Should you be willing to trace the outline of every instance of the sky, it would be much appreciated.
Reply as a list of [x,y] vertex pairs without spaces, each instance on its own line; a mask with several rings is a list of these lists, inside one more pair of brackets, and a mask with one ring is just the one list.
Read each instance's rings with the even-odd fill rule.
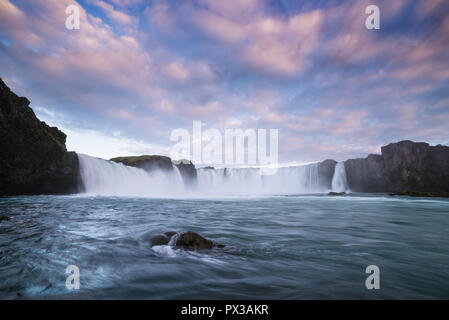
[[[328,0],[180,0],[176,1],[114,0],[40,0],[26,1],[0,0],[0,76],[13,91],[28,98],[37,116],[52,126],[57,126],[67,134],[67,149],[108,159],[115,156],[150,154],[168,154],[175,143],[170,138],[171,131],[180,127],[192,131],[192,121],[201,121],[205,127],[221,130],[232,128],[279,129],[279,162],[307,162],[331,158],[341,160],[379,153],[381,146],[402,140],[424,141],[433,144],[449,144],[449,0]],[[80,30],[68,30],[65,26],[67,6],[72,4],[80,8]],[[380,8],[380,30],[365,28],[367,6],[373,4]]]

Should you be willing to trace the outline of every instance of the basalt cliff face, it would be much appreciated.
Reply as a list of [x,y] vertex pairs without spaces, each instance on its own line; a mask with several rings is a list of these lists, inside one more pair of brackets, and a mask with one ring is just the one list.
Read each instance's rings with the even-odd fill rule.
[[138,156],[118,157],[110,159],[110,160],[115,162],[124,164],[125,165],[143,169],[149,172],[153,170],[158,170],[169,171],[174,170],[175,165],[177,167],[180,173],[185,184],[188,185],[195,184],[197,176],[197,172],[195,167],[190,161],[186,160],[176,161],[172,161],[170,157],[165,156],[155,155],[145,155],[143,156]]
[[332,187],[332,180],[334,175],[335,169],[337,162],[334,160],[329,159],[318,163],[318,177],[320,181],[319,184],[323,186],[327,186],[325,187],[330,190]]
[[46,123],[39,120],[29,106],[29,99],[16,96],[0,78],[0,195],[66,194],[78,192],[78,158],[75,152],[67,152],[65,145],[66,135],[55,127],[49,127]]
[[140,156],[116,157],[109,160],[114,162],[121,163],[125,165],[143,169],[147,171],[158,170],[164,170],[169,171],[173,170],[173,167],[171,159],[169,157],[157,155],[144,155]]
[[362,159],[352,159],[345,161],[345,166],[349,187],[352,191],[367,192],[403,192],[408,191],[443,192],[449,192],[449,147],[440,145],[434,146],[422,142],[418,143],[410,141],[402,141],[397,143],[392,143],[381,148],[381,155],[370,155],[366,158]]

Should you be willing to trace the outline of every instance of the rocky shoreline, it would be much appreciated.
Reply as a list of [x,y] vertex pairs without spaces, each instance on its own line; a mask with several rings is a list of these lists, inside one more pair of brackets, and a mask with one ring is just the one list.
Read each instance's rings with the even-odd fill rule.
[[[0,78],[0,147],[2,151],[0,158],[0,196],[51,194],[70,194],[80,192],[82,188],[80,182],[78,157],[75,152],[68,152],[65,145],[66,135],[56,127],[51,127],[37,118],[29,106],[30,102],[27,98],[19,97],[10,90]],[[354,192],[388,193],[394,195],[433,197],[449,197],[449,147],[440,145],[434,146],[422,142],[402,141],[382,147],[380,155],[371,154],[362,159],[349,159],[344,162],[349,189]],[[197,170],[194,164],[186,160],[174,161],[168,157],[156,155],[147,155],[136,157],[117,157],[109,160],[149,171],[156,170],[172,170],[176,167],[179,171],[185,184],[191,186],[195,184],[197,179]],[[317,164],[317,171],[320,184],[331,189],[332,181],[337,163],[335,160],[328,159]]]

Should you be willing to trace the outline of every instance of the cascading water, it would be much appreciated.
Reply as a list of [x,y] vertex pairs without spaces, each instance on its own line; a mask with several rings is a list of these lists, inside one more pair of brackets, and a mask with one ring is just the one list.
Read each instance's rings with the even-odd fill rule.
[[205,194],[209,194],[213,193],[225,195],[270,195],[312,193],[328,192],[328,188],[322,184],[318,174],[318,164],[307,165],[291,167],[284,167],[278,168],[277,173],[273,175],[261,175],[259,169],[255,168],[209,169],[198,169],[198,189]]
[[340,162],[338,162],[335,168],[335,170],[332,181],[332,191],[337,192],[346,192],[349,190],[347,180],[346,172],[345,168],[344,161]]
[[291,194],[322,193],[330,191],[328,185],[319,178],[318,163],[299,166],[287,167],[279,167],[275,175],[261,175],[259,168],[197,169],[197,183],[192,185],[184,185],[181,174],[175,165],[171,171],[155,170],[150,172],[110,161],[79,154],[80,174],[86,194],[106,196],[169,197],[200,197],[260,195],[282,195]]
[[168,197],[173,196],[181,196],[184,192],[184,184],[180,173],[177,167],[173,165],[173,170],[169,171],[155,170],[151,172],[114,162],[79,154],[80,174],[84,188],[86,193],[90,194],[106,196]]

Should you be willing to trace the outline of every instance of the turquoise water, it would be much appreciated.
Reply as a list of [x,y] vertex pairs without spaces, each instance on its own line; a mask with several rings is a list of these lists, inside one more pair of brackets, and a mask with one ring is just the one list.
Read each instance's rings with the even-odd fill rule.
[[[215,199],[161,199],[75,196],[41,196],[0,198],[0,213],[9,216],[11,220],[0,222],[0,298],[7,299],[25,298],[63,299],[109,298],[132,299],[371,299],[438,298],[449,299],[449,201],[444,199],[395,198],[384,195],[353,194],[342,198],[316,195]],[[181,231],[192,230],[210,239],[227,245],[226,250],[215,249],[209,252],[188,252],[164,246],[151,248],[148,241],[151,235],[169,231]],[[375,264],[380,268],[380,290],[367,290],[365,286],[365,267]],[[80,270],[80,290],[69,291],[65,286],[66,277],[65,270],[68,265],[77,265]]]

